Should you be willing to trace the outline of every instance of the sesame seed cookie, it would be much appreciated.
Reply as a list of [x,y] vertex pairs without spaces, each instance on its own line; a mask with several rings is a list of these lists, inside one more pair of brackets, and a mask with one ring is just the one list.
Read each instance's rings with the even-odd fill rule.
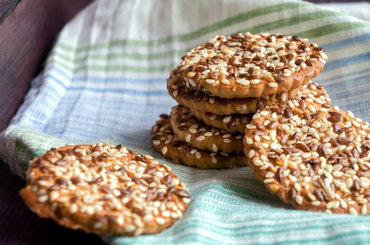
[[[242,115],[244,114],[223,115],[215,114],[207,112],[205,113],[198,110],[192,110],[193,115],[195,115],[198,119],[203,121],[207,125],[217,128],[225,130],[231,133],[235,133],[239,132],[245,135],[246,125],[249,124],[254,114],[250,114]],[[299,97],[320,98],[326,101],[326,103],[332,103],[330,98],[322,86],[312,82],[307,85],[303,86],[302,91],[298,94],[300,95],[292,98],[293,99],[298,99]]]
[[176,106],[172,107],[170,119],[171,125],[174,132],[177,135],[178,139],[189,144],[194,147],[203,150],[207,150],[215,152],[220,151],[228,153],[235,151],[238,152],[243,152],[244,146],[242,139],[244,135],[238,134],[230,134],[229,132],[205,125],[204,123],[191,114],[191,110],[186,107],[182,106]]
[[151,129],[150,137],[150,141],[153,147],[167,158],[172,159],[175,164],[179,164],[182,163],[188,166],[197,167],[201,169],[226,169],[247,166],[247,159],[244,153],[238,153],[234,152],[228,153],[217,151],[219,152],[214,152],[202,150],[193,147],[185,142],[180,141],[174,133],[172,129],[168,115],[162,114],[161,117]]
[[350,112],[344,112],[337,107],[333,107],[324,100],[308,98],[281,103],[259,111],[258,116],[253,119],[251,124],[247,125],[247,131],[244,138],[245,152],[248,158],[249,166],[253,169],[256,176],[272,194],[278,195],[281,200],[287,203],[291,203],[296,209],[334,213],[344,213],[368,215],[370,210],[369,204],[370,198],[370,133],[369,124],[361,121]]
[[245,129],[246,125],[250,123],[254,114],[244,114],[246,115],[241,114],[225,115],[215,114],[207,112],[205,113],[198,110],[196,110],[192,111],[192,113],[197,119],[203,121],[204,123],[205,124],[218,129],[224,130],[230,133],[236,133],[245,134]]
[[120,145],[114,146],[99,143],[90,145],[67,145],[58,149],[53,148],[43,155],[35,158],[30,163],[27,179],[26,187],[19,192],[28,207],[42,218],[51,218],[61,225],[73,229],[81,229],[88,233],[93,233],[109,235],[118,235],[137,236],[143,234],[149,234],[158,233],[170,226],[177,220],[182,217],[190,201],[190,196],[187,192],[185,184],[179,181],[168,166],[160,164],[148,155],[143,156],[126,149]]
[[193,110],[198,110],[205,113],[208,112],[216,114],[226,115],[239,114],[245,114],[254,113],[258,110],[271,105],[284,101],[288,99],[292,99],[297,96],[300,96],[300,91],[304,89],[303,87],[300,87],[281,94],[276,94],[268,95],[263,97],[255,98],[234,98],[230,99],[218,97],[211,96],[203,92],[196,90],[187,88],[179,83],[175,83],[168,87],[169,95],[180,104],[190,108]]
[[297,36],[278,35],[265,33],[253,34],[248,32],[244,34],[237,34],[226,37],[221,35],[215,37],[204,44],[198,46],[193,49],[184,56],[180,65],[171,72],[171,76],[168,83],[170,85],[179,80],[185,81],[185,86],[194,89],[209,93],[209,95],[225,98],[237,98],[260,97],[275,94],[279,94],[297,88],[306,84],[320,72],[321,72],[327,60],[327,56],[324,49],[314,44],[307,43],[307,39],[303,39]]

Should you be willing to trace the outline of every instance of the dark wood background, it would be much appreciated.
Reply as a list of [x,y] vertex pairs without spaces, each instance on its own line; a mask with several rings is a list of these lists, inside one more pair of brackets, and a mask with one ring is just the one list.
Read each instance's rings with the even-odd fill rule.
[[[77,12],[85,7],[92,0],[0,0],[0,119],[0,132],[4,130],[16,112],[29,88],[30,81],[39,72],[46,57],[54,43],[56,36],[67,22],[74,17]],[[24,181],[12,173],[7,165],[1,162],[0,167],[0,244],[104,244],[98,236],[86,234],[82,231],[74,231],[61,227],[49,219],[41,219],[27,209],[18,194],[19,190],[24,187]]]
[[[24,96],[29,88],[30,81],[42,68],[43,62],[54,43],[56,36],[64,25],[80,10],[93,0],[0,0],[0,120],[0,132],[5,129],[21,104]],[[14,175],[6,164],[0,160],[0,244],[104,244],[97,235],[88,235],[81,231],[73,231],[59,226],[54,222],[48,219],[41,219],[26,208],[18,194],[19,190],[24,186],[24,180]],[[315,3],[334,2],[350,2],[340,0],[333,1],[317,0],[311,0]],[[365,2],[360,0],[351,2]]]

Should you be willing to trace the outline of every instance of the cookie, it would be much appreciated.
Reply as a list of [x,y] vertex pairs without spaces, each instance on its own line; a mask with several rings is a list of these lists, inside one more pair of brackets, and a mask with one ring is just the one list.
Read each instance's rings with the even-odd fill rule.
[[254,34],[248,33],[243,34],[239,33],[227,37],[223,36],[217,36],[205,43],[196,47],[182,57],[182,61],[178,67],[171,71],[171,75],[167,85],[171,86],[175,82],[182,80],[186,87],[202,91],[210,95],[225,98],[237,98],[260,97],[275,94],[281,94],[309,83],[309,81],[322,71],[327,59],[324,49],[314,44],[307,43],[307,39],[303,39],[297,36],[278,35],[265,33]]
[[281,94],[273,94],[258,98],[235,98],[229,99],[218,97],[211,96],[207,94],[200,91],[186,88],[185,86],[179,85],[179,83],[176,83],[168,87],[169,95],[181,105],[188,107],[193,110],[191,111],[198,110],[204,113],[208,112],[216,114],[226,115],[239,114],[244,114],[255,113],[259,109],[284,101],[288,99],[292,99],[296,96],[300,96],[300,91],[304,89],[303,86],[289,91]]
[[278,195],[283,202],[292,204],[294,208],[302,210],[318,211],[330,213],[344,213],[368,215],[370,210],[369,204],[370,198],[370,133],[369,124],[361,121],[350,112],[344,112],[337,107],[333,107],[324,100],[308,98],[300,100],[296,100],[278,104],[261,110],[248,126],[244,139],[245,147],[245,153],[248,157],[249,166],[253,169],[256,176],[272,194]]
[[196,118],[187,107],[181,106],[172,107],[170,119],[171,125],[174,132],[177,136],[180,141],[186,142],[192,146],[199,149],[203,150],[207,150],[215,152],[220,151],[228,153],[235,151],[238,152],[243,152],[244,146],[242,138],[244,136],[240,134],[230,134],[229,132],[205,125],[204,123]]
[[223,130],[224,130],[230,133],[236,133],[245,134],[245,131],[246,125],[250,123],[252,118],[254,114],[248,114],[244,115],[240,114],[226,115],[215,114],[207,112],[205,113],[198,110],[195,110],[191,113],[199,120],[203,121],[206,125]]
[[185,184],[179,181],[168,166],[160,164],[150,156],[143,156],[126,149],[120,145],[114,146],[102,143],[89,145],[67,145],[58,149],[53,148],[43,155],[30,162],[26,187],[19,192],[28,207],[42,218],[51,218],[61,225],[73,229],[81,229],[88,233],[95,233],[113,236],[114,235],[137,236],[143,234],[159,233],[171,225],[182,216],[186,210],[191,196],[187,193]]
[[217,151],[219,152],[214,152],[202,150],[193,147],[185,142],[180,141],[173,132],[168,115],[162,114],[161,117],[152,128],[150,134],[150,141],[153,147],[167,158],[172,159],[175,164],[179,164],[182,163],[188,166],[197,167],[201,169],[227,169],[245,166],[247,166],[247,159],[243,152],[239,153],[234,152],[228,153]]
[[[245,133],[246,125],[250,123],[251,119],[254,114],[241,115],[241,114],[226,115],[222,115],[210,113],[205,113],[198,110],[192,110],[193,115],[195,115],[198,119],[203,121],[207,125],[217,128],[225,130],[231,133],[236,133],[238,132],[243,134]],[[300,97],[305,97],[314,99],[319,98],[326,101],[326,103],[331,103],[331,100],[324,88],[316,83],[311,82],[307,85],[303,86],[302,91],[299,93]],[[294,97],[291,99],[298,99],[298,96]]]

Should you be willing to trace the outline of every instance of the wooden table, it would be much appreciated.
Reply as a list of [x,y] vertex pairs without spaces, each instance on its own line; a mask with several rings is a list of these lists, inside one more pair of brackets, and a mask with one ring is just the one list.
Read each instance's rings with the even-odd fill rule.
[[[43,68],[40,64],[44,61],[53,45],[56,36],[67,22],[74,17],[77,12],[89,4],[92,0],[0,0],[0,116],[0,132],[4,130],[16,112],[29,88],[30,81]],[[24,180],[14,175],[6,164],[0,161],[0,244],[73,244],[77,243],[84,244],[104,244],[97,235],[88,235],[82,231],[74,231],[61,227],[49,219],[41,219],[27,208],[19,197],[18,192],[24,185]]]
[[[56,36],[64,25],[80,10],[92,1],[90,0],[0,0],[0,116],[0,132],[5,129],[21,104],[24,96],[29,88],[30,81],[43,68],[40,64],[44,61],[54,42]],[[82,231],[74,231],[61,227],[49,219],[40,219],[24,205],[18,194],[19,190],[24,186],[24,180],[13,174],[5,163],[0,160],[0,244],[103,244],[99,236],[86,234]],[[340,0],[332,1],[312,0],[316,3],[333,2],[349,2]]]

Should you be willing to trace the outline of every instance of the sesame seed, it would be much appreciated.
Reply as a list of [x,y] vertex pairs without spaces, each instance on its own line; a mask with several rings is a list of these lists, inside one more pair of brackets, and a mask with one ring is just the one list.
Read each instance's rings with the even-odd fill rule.
[[202,141],[206,138],[204,136],[200,136],[196,138],[196,141]]
[[185,139],[188,144],[191,140],[191,136],[189,133],[185,138]]
[[253,164],[256,166],[262,166],[263,164],[264,163],[260,160],[255,158],[254,160],[253,158]]
[[311,205],[316,206],[318,206],[322,203],[319,201],[313,201],[315,202],[311,202]]
[[136,227],[132,225],[126,225],[124,228],[125,232],[129,232],[127,233],[132,232],[136,230]]
[[213,156],[212,157],[212,163],[216,164],[217,163],[217,159]]
[[254,141],[250,138],[246,138],[246,143],[248,144],[252,144],[253,142]]
[[362,205],[361,210],[361,214],[363,215],[367,215],[367,205],[365,204],[366,205]]
[[232,143],[232,140],[231,140],[227,138],[227,139],[222,140],[226,143]]
[[188,132],[189,131],[191,133],[195,134],[197,131],[195,128],[189,128]]
[[301,196],[299,195],[297,195],[295,199],[296,202],[300,205],[302,205],[303,200]]
[[241,79],[237,79],[237,83],[241,84],[242,85],[246,86],[250,84],[250,81],[245,79],[245,78]]
[[47,201],[48,200],[48,196],[45,195],[43,196],[38,197],[38,202],[42,203]]
[[230,116],[226,117],[223,119],[224,124],[225,123],[231,122],[230,121],[232,117]]
[[353,215],[357,215],[358,214],[356,210],[355,209],[351,207],[350,209],[349,207],[349,213]]

